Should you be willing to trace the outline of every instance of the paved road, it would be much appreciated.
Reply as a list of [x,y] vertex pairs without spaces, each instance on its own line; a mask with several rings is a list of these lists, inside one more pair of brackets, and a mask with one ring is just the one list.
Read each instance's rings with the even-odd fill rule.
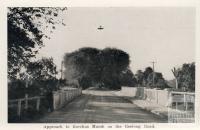
[[166,122],[166,119],[162,119],[151,113],[141,109],[127,100],[122,98],[115,95],[115,91],[101,90],[99,90],[95,88],[91,88],[83,91],[83,95],[75,99],[63,108],[57,111],[54,111],[38,121],[36,122],[45,123],[151,123],[155,122],[157,123],[161,123]]

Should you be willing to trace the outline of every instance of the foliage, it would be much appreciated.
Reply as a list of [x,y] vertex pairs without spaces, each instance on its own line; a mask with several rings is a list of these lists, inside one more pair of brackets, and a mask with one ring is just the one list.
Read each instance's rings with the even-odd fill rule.
[[121,79],[120,78],[120,74],[128,68],[129,64],[129,55],[125,52],[121,50],[114,48],[106,48],[102,50],[98,50],[100,49],[85,47],[87,48],[82,48],[78,50],[71,53],[67,53],[64,58],[65,62],[65,77],[68,81],[75,82],[75,84],[83,87],[84,85],[84,88],[89,87],[93,85],[100,84],[105,86],[103,87],[107,87],[112,89],[115,88],[120,88]]
[[153,69],[151,67],[147,67],[146,69],[145,67],[145,70],[143,74],[144,74],[144,77],[143,84],[146,85],[148,84],[148,78],[151,73],[153,73]]
[[168,88],[167,82],[166,84],[164,77],[163,79],[163,77],[162,73],[155,72],[154,75],[154,87],[153,84],[153,73],[154,72],[150,73],[147,79],[147,85],[151,87],[165,89],[163,88]]
[[143,86],[144,72],[143,74],[142,70],[138,70],[135,75],[136,77],[138,87],[139,86]]
[[128,68],[129,69],[127,69],[120,74],[120,85],[123,86],[135,87],[135,86],[137,82],[135,77],[132,71]]
[[17,75],[20,71],[22,67],[26,67],[29,63],[31,58],[36,57],[34,56],[38,53],[38,49],[44,46],[43,41],[44,38],[49,38],[45,32],[49,29],[50,33],[54,28],[55,30],[55,25],[58,24],[62,23],[64,25],[61,20],[57,19],[55,19],[59,14],[61,11],[65,11],[66,9],[67,8],[63,8],[35,7],[9,7],[8,10],[7,18],[9,19],[7,20],[8,26],[8,75],[9,79],[16,79]]
[[[56,66],[53,61],[53,58],[41,58],[43,59],[34,62],[30,62],[27,67],[27,72],[29,76],[32,80],[49,80],[57,78],[55,77],[58,72],[56,70]],[[23,74],[22,76],[26,75],[27,74]]]
[[[150,67],[146,67],[144,73],[142,70],[138,70],[135,76],[136,76],[138,86],[141,86],[145,87],[143,86],[154,88],[160,88],[162,89],[167,88],[169,87],[166,82],[164,78],[163,77],[162,73],[157,72],[153,72],[153,69]],[[153,73],[154,75],[154,87],[153,84]]]
[[195,91],[195,63],[193,62],[194,63],[190,63],[186,64],[188,63],[183,64],[181,68],[178,69],[178,78],[177,76],[178,81],[178,85],[180,88],[184,88],[187,91]]
[[111,89],[119,89],[121,87],[120,82],[120,74],[128,68],[129,64],[129,55],[125,52],[121,50],[113,48],[106,48],[102,50],[100,60],[100,64],[99,68],[101,68],[99,74],[101,77],[99,82],[103,82],[105,86]]
[[82,86],[83,87],[87,87],[91,85],[92,83],[91,77],[95,83],[99,78],[97,73],[101,70],[96,69],[97,67],[100,52],[101,51],[95,48],[82,48],[78,50],[71,53],[69,53],[65,54],[64,60],[65,70],[65,77],[68,83],[68,84],[73,85],[78,87],[81,82]]
[[20,74],[20,79],[12,80],[9,84],[9,90],[8,95],[9,93],[9,98],[24,98],[25,93],[29,94],[29,96],[34,96],[39,95],[43,93],[44,95],[49,92],[57,89],[56,87],[58,83],[58,81],[55,76],[57,73],[56,69],[56,65],[53,63],[53,59],[51,58],[41,58],[43,59],[34,62],[30,62],[28,66],[27,65],[27,70],[23,73]]
[[39,96],[41,95],[45,95],[52,91],[57,89],[56,86],[57,88],[58,81],[57,79],[45,80],[32,80],[31,83],[28,84],[28,87],[26,87],[26,82],[25,80],[21,80],[17,79],[15,80],[11,80],[13,81],[8,84],[8,99],[15,99],[24,98],[27,93],[29,97]]
[[26,89],[25,82],[25,81],[17,79],[16,80],[12,80],[12,82],[9,82],[8,85],[8,99],[11,99],[24,98],[26,90],[25,87]]

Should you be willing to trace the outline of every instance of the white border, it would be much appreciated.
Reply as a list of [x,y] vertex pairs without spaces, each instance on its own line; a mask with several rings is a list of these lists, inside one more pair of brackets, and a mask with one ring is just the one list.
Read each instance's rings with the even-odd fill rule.
[[[8,129],[10,130],[19,128],[22,129],[45,129],[42,127],[46,124],[8,124],[7,121],[7,7],[33,7],[47,7],[51,6],[56,7],[108,7],[196,7],[196,107],[195,105],[196,113],[196,122],[193,124],[173,124],[167,123],[163,124],[159,123],[153,123],[156,127],[156,129],[162,128],[169,129],[191,129],[195,129],[200,128],[200,96],[199,98],[200,90],[200,81],[198,81],[200,72],[200,67],[199,69],[200,63],[200,0],[43,0],[45,1],[39,0],[18,0],[4,1],[2,0],[0,7],[0,24],[1,22],[0,29],[0,42],[1,40],[0,47],[0,80],[1,94],[0,101],[1,99],[0,116],[0,129],[4,130]],[[65,125],[63,122],[59,124]],[[105,126],[110,124],[106,123]],[[52,123],[48,125],[53,125]],[[133,123],[136,124],[138,123]]]

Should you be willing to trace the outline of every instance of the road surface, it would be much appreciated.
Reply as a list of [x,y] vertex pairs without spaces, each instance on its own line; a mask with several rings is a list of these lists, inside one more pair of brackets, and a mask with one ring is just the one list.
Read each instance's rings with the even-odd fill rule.
[[36,121],[39,123],[162,123],[167,122],[166,119],[163,119],[155,115],[140,108],[133,104],[129,101],[121,97],[115,95],[115,91],[104,90],[100,90],[96,88],[89,88],[91,89],[84,90],[82,95],[78,97],[72,101],[63,108],[61,109],[48,114],[44,117]]

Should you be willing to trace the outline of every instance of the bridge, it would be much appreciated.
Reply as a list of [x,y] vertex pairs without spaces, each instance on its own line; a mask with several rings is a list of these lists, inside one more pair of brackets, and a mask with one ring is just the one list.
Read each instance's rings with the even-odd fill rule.
[[[24,113],[30,115],[30,108],[35,111],[35,114],[40,114],[39,118],[31,118],[27,121],[22,119],[21,121],[32,123],[168,123],[179,123],[189,123],[194,122],[194,108],[195,94],[188,92],[175,92],[166,90],[162,90],[150,89],[142,87],[124,87],[120,90],[109,90],[105,88],[97,88],[93,87],[83,90],[80,88],[75,88],[65,87],[58,91],[53,92],[52,104],[54,111],[52,112],[48,112],[46,111],[44,115],[40,115],[44,102],[42,102],[45,98],[44,96],[30,97],[31,98],[26,97],[22,99],[9,100],[9,113],[12,115],[10,112],[17,111],[18,119],[24,118]],[[10,122],[15,122],[18,120],[14,120]]]
[[82,91],[82,95],[76,98],[70,102],[62,108],[55,111],[46,115],[46,116],[38,120],[37,120],[33,122],[42,123],[151,123],[155,122],[159,123],[162,123],[167,122],[167,119],[163,118],[160,117],[142,109],[128,100],[116,95],[116,91],[113,91],[105,89],[94,88],[90,88]]

